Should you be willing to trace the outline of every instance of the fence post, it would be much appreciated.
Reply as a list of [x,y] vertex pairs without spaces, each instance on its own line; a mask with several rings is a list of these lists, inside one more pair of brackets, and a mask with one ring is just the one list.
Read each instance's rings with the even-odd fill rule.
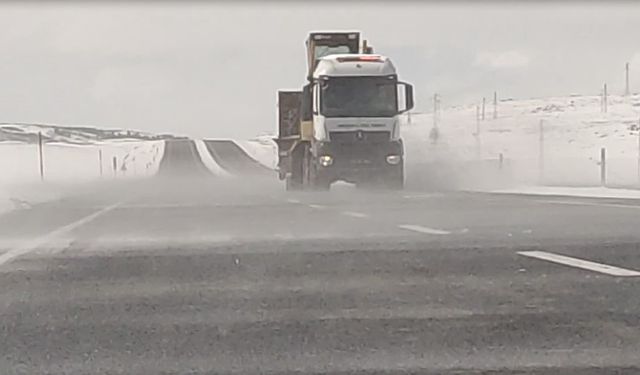
[[603,148],[601,148],[600,159],[600,172],[601,186],[606,186],[606,150],[603,146]]
[[43,145],[42,132],[38,132],[38,144],[39,164],[39,169],[41,180],[42,181],[44,181],[44,170],[43,149]]
[[100,149],[98,150],[99,158],[99,170],[100,176],[102,179],[103,175],[103,156],[102,149]]
[[487,98],[483,97],[482,102],[482,114],[481,118],[484,122],[485,118],[485,113],[486,99]]
[[504,165],[504,157],[503,153],[500,153],[499,156],[499,169],[502,170]]
[[544,178],[544,121],[540,119],[539,126],[539,183],[543,184]]
[[476,105],[476,130],[475,134],[476,148],[476,153],[477,159],[481,160],[482,154],[481,144],[480,131],[480,109],[479,105]]
[[640,186],[640,121],[639,119],[638,130],[638,160],[637,173],[638,183]]

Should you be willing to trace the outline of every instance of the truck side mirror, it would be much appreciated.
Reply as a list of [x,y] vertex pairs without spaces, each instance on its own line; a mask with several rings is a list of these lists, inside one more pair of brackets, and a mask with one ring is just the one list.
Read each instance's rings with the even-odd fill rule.
[[310,83],[304,86],[303,89],[301,101],[301,121],[308,121],[312,120],[313,104],[313,84]]
[[406,111],[413,109],[414,105],[413,88],[414,87],[410,84],[405,84],[405,93],[406,107]]
[[[398,95],[398,113],[403,113],[413,109],[414,105],[413,92],[413,86],[407,83],[399,82],[397,91]],[[401,89],[404,88],[404,90]]]

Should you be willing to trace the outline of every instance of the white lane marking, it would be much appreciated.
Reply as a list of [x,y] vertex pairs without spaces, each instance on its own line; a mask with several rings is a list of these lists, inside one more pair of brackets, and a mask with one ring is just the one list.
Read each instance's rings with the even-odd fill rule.
[[520,255],[547,261],[564,265],[583,269],[601,273],[614,276],[621,276],[625,277],[640,276],[640,272],[608,265],[571,257],[561,255],[542,251],[523,251],[517,253]]
[[57,237],[68,233],[75,229],[80,227],[90,222],[112,210],[118,207],[122,203],[117,203],[103,208],[98,211],[91,214],[71,223],[54,230],[51,232],[39,238],[37,238],[19,247],[11,249],[0,256],[0,266],[20,256],[24,255],[53,240]]
[[231,177],[232,175],[218,164],[203,140],[193,140],[199,157],[202,162],[214,175],[224,177]]
[[444,230],[432,228],[416,225],[405,224],[403,225],[398,225],[399,228],[425,234],[440,235],[447,235],[451,233],[451,232]]
[[368,215],[363,213],[350,211],[346,211],[342,212],[343,215],[352,217],[357,218],[367,218],[368,216]]
[[301,200],[291,198],[287,199],[287,202],[294,204],[298,204],[302,202],[299,201]]
[[559,201],[547,200],[537,200],[537,202],[542,203],[553,204],[566,205],[589,206],[609,207],[614,208],[640,209],[640,205],[630,205],[610,203],[598,203],[594,202],[574,201],[565,201],[557,200]]
[[322,205],[312,204],[307,205],[311,208],[321,210],[326,209],[327,207]]
[[443,196],[443,194],[439,193],[433,193],[429,194],[421,194],[407,195],[403,195],[403,198],[406,199],[414,199],[433,198],[438,198]]

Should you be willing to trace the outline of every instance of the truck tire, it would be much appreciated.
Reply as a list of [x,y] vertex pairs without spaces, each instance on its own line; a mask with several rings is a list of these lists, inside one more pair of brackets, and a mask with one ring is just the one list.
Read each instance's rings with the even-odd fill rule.
[[315,162],[311,156],[310,168],[309,166],[310,174],[309,178],[310,184],[311,189],[318,191],[326,191],[330,190],[331,182],[328,177],[321,174],[319,170],[318,166]]
[[404,189],[404,169],[402,164],[397,169],[391,172],[387,177],[384,184],[388,190],[393,190],[398,191]]
[[286,178],[286,191],[298,191],[304,189],[304,175],[305,171],[304,164],[304,154],[301,153],[301,148],[304,152],[305,148],[299,147],[292,152],[291,159],[291,172]]

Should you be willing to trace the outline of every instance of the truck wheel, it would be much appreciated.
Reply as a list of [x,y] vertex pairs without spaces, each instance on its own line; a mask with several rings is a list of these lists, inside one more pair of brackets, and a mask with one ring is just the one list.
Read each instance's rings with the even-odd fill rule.
[[330,190],[331,181],[327,177],[320,174],[317,165],[313,162],[310,171],[310,184],[313,190],[326,191]]
[[404,170],[401,165],[399,168],[388,175],[385,183],[385,187],[390,190],[404,190]]
[[304,175],[305,171],[304,164],[304,157],[298,148],[295,149],[291,156],[291,172],[286,178],[286,191],[297,191],[303,189],[304,183]]
[[297,191],[301,190],[302,186],[301,184],[296,182],[292,177],[293,176],[287,176],[285,182],[286,191]]

